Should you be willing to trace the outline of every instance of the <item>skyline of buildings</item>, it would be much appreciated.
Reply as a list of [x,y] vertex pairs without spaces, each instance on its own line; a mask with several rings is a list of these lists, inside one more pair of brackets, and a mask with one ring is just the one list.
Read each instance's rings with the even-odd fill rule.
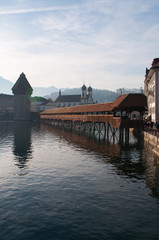
[[[32,111],[38,112],[43,110],[48,109],[59,107],[66,107],[78,105],[89,104],[93,104],[93,102],[92,87],[90,86],[87,88],[85,84],[81,87],[81,94],[73,95],[63,95],[59,89],[59,96],[55,99],[57,100],[53,101],[50,99],[47,100],[43,98],[32,98]],[[147,97],[148,115],[147,117],[152,121],[156,123],[157,122],[159,122],[159,58],[157,58],[153,59],[150,69],[146,68],[146,70],[144,82],[144,93]],[[28,92],[25,89],[26,85],[27,87],[29,86],[30,91],[29,95],[31,96],[33,90],[28,81],[26,78],[24,73],[22,73],[15,84],[14,85],[12,89],[14,96],[15,94],[14,98],[9,95],[1,94],[0,109],[1,113],[8,112],[6,113],[12,112],[13,107],[14,109],[13,103],[13,99],[18,98],[17,102],[22,106],[25,105],[23,99],[20,100],[20,93],[26,92],[28,96]],[[19,86],[19,89],[17,93],[17,90],[17,86]],[[122,90],[121,93],[122,95]]]

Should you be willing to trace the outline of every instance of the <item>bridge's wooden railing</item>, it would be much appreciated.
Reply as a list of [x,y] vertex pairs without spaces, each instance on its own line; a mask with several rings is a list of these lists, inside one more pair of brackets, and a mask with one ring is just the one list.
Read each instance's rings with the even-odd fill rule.
[[137,120],[123,119],[120,117],[114,117],[114,115],[106,115],[102,114],[92,115],[81,115],[75,114],[77,115],[67,114],[41,114],[40,117],[41,119],[46,120],[44,119],[51,120],[56,120],[67,121],[82,122],[103,123],[110,124],[112,127],[117,128],[142,128],[143,126],[143,120]]
[[112,115],[68,115],[57,115],[47,114],[45,115],[41,115],[40,117],[41,119],[54,120],[71,121],[75,121],[75,122],[79,121],[84,122],[101,123],[108,123],[113,127],[119,128],[121,123],[121,118],[119,117],[115,117]]

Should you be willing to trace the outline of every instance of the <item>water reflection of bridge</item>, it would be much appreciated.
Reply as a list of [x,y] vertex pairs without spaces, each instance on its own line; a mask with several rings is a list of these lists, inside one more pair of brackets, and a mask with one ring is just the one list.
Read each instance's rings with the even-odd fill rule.
[[159,198],[159,162],[157,165],[157,161],[155,157],[151,152],[147,152],[147,149],[144,149],[144,142],[142,136],[138,136],[138,138],[135,138],[134,141],[128,144],[124,144],[110,142],[106,140],[100,140],[93,136],[82,134],[75,132],[71,132],[64,129],[55,128],[50,126],[41,124],[41,130],[50,132],[54,135],[61,139],[66,141],[71,146],[84,152],[86,151],[86,154],[90,154],[98,156],[98,159],[104,163],[109,163],[113,166],[113,170],[116,174],[121,175],[130,179],[133,181],[145,181],[146,186],[151,189],[152,196]]
[[[62,130],[58,128],[53,128],[50,126],[41,124],[41,130],[52,132],[52,134],[57,136],[65,140],[71,145],[77,149],[83,149],[83,151],[91,152],[96,155],[100,156],[102,160],[108,162],[112,164],[116,167],[117,171],[115,171],[119,174],[141,179],[144,178],[145,169],[143,165],[143,153],[142,155],[143,147],[144,142],[140,140],[142,139],[135,139],[131,144],[125,145],[124,145],[117,143],[110,142],[106,140],[102,140],[102,141],[92,136],[78,134],[77,132],[72,132],[64,130]],[[131,151],[133,152],[134,149],[136,149],[135,161],[133,154],[131,156]]]
[[[43,111],[40,115],[42,122],[50,125],[57,126],[64,128],[67,128],[71,130],[76,130],[86,132],[94,135],[97,134],[101,137],[105,139],[111,136],[114,138],[118,133],[119,140],[122,142],[124,141],[127,142],[129,141],[129,129],[131,128],[142,129],[143,125],[143,115],[147,107],[146,96],[142,94],[126,94],[118,97],[114,102],[110,103],[105,103],[89,105],[77,106],[61,108],[52,109]],[[135,114],[138,113],[138,116]]]

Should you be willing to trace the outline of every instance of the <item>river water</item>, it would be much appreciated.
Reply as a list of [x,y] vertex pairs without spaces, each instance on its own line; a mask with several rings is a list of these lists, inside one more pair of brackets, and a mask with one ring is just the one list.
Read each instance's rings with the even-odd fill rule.
[[129,240],[133,239],[142,240],[159,239],[159,160],[149,150],[144,144],[142,137],[139,139],[131,136],[131,140],[129,144],[120,145],[116,142],[101,141],[75,133],[38,124],[31,125],[22,123],[0,122],[0,240],[26,240],[57,239],[72,240],[77,239],[81,240],[85,239]]

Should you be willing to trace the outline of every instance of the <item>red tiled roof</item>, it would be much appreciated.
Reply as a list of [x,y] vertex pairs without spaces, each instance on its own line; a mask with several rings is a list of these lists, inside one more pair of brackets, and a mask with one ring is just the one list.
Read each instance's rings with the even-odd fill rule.
[[101,113],[114,111],[130,109],[132,110],[146,109],[147,105],[147,99],[145,95],[141,94],[126,94],[118,97],[114,102],[110,103],[103,103],[97,104],[83,105],[68,107],[45,110],[40,114],[61,114],[88,113],[101,112]]
[[145,95],[141,94],[126,94],[122,95],[117,98],[116,99],[113,104],[114,108],[115,109],[132,108],[134,108],[134,110],[139,108],[146,108],[147,106],[147,99]]
[[82,105],[76,106],[68,107],[52,109],[48,110],[44,110],[46,111],[42,112],[42,114],[47,114],[48,112],[48,114],[69,113],[67,114],[72,113],[78,113],[95,112],[107,112],[112,110],[112,103],[101,103],[99,104]]

